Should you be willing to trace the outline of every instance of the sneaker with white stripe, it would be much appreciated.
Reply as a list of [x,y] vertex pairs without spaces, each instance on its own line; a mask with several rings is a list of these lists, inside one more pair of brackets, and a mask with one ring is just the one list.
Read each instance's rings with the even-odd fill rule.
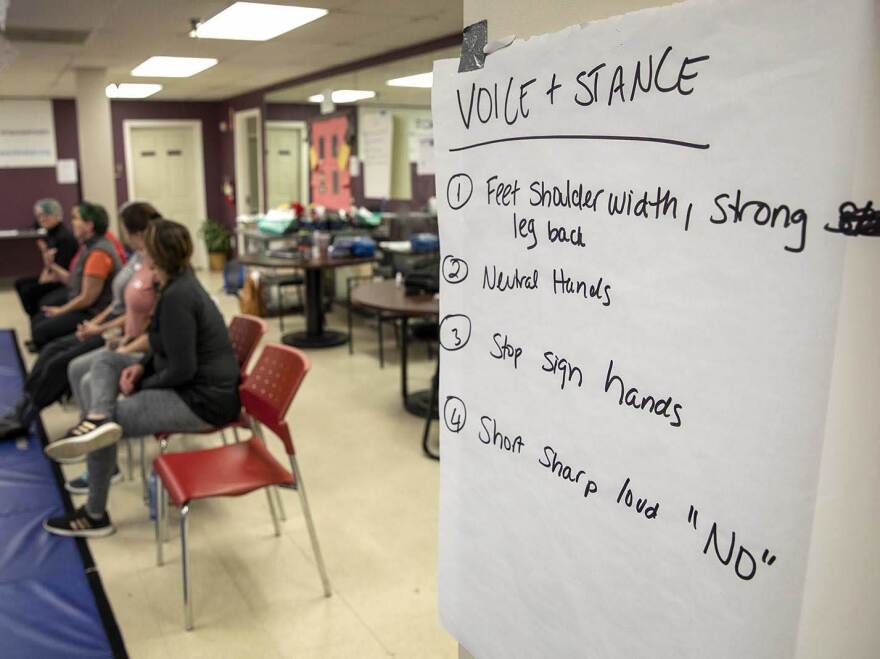
[[71,537],[80,537],[84,538],[103,537],[113,534],[115,530],[106,511],[100,519],[93,519],[86,511],[85,506],[81,506],[72,513],[65,515],[48,519],[43,522],[43,528],[47,531],[56,535]]
[[74,461],[89,453],[111,445],[119,441],[122,436],[122,427],[111,419],[92,419],[84,418],[66,433],[64,437],[46,446],[44,451],[47,456],[58,462],[67,462]]

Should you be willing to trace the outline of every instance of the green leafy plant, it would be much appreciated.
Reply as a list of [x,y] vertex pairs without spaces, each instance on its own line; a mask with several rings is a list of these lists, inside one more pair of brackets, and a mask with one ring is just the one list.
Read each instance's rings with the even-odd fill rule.
[[208,219],[202,225],[198,234],[204,239],[209,253],[228,253],[231,245],[231,235],[226,226],[214,220]]

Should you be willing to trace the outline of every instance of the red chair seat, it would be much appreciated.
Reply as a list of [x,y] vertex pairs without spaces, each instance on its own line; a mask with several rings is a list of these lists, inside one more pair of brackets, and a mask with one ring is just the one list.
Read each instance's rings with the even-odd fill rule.
[[293,484],[294,480],[290,472],[278,463],[260,439],[252,438],[247,441],[211,449],[161,454],[154,462],[154,469],[162,480],[172,502],[179,507],[192,500],[218,496],[239,496],[270,485]]

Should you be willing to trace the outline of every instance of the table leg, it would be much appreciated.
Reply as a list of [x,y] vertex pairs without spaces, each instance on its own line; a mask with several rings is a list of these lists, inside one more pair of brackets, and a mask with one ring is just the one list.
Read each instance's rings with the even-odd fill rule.
[[324,329],[324,313],[322,295],[322,270],[316,268],[306,269],[304,278],[306,293],[305,307],[306,325],[306,331],[288,333],[282,337],[282,341],[286,344],[304,348],[318,348],[342,345],[348,340],[348,335],[341,332]]
[[401,354],[400,358],[401,368],[401,389],[404,405],[408,410],[408,388],[407,375],[408,343],[408,318],[405,316],[401,318]]

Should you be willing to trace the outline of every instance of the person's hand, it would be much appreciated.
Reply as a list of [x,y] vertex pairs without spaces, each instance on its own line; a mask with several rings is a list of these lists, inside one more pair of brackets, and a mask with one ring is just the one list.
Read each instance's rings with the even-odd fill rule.
[[128,396],[132,395],[135,391],[138,383],[142,377],[144,372],[144,367],[140,364],[135,364],[125,368],[120,375],[119,388],[124,395]]
[[42,311],[46,317],[52,317],[57,315],[61,312],[61,307],[57,306],[43,306]]
[[48,268],[44,268],[41,272],[38,280],[40,284],[54,283],[58,282],[54,272]]
[[78,325],[76,331],[76,336],[79,341],[83,341],[91,337],[100,335],[102,332],[101,326],[95,323],[90,320],[86,320]]
[[55,257],[57,253],[57,248],[52,248],[50,249],[46,249],[42,251],[42,256],[45,268],[50,268],[55,262]]

